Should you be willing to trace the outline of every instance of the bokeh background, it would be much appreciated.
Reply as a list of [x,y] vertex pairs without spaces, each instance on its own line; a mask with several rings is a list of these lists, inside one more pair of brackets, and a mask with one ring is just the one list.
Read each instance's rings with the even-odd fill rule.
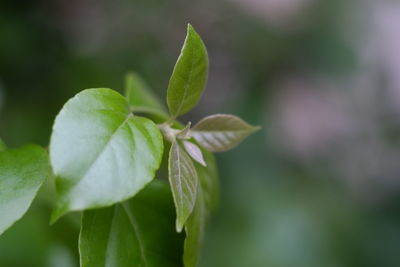
[[[0,0],[0,135],[11,148],[34,142],[47,146],[54,118],[66,100],[84,88],[109,87],[122,92],[125,72],[133,70],[141,74],[161,97],[165,97],[168,80],[183,41],[187,23],[191,22],[203,38],[208,48],[210,59],[209,83],[199,106],[181,120],[196,121],[203,116],[219,112],[235,114],[263,128],[233,151],[218,155],[221,178],[221,206],[209,225],[200,267],[400,267],[400,2],[391,0],[208,0],[197,1],[177,0],[32,0],[26,1]],[[28,214],[0,238],[0,267],[77,267],[77,241],[79,217],[72,215],[49,227],[48,222],[52,196],[51,185],[46,185]]]

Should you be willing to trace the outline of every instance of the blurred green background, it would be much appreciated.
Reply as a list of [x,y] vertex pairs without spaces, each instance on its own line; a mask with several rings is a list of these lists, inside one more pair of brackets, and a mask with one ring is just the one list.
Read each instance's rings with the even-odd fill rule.
[[[0,135],[11,148],[34,142],[47,147],[53,119],[65,101],[84,88],[108,87],[122,92],[125,72],[133,70],[141,74],[161,97],[165,98],[167,83],[185,35],[186,25],[189,21],[202,36],[208,48],[210,60],[209,83],[199,106],[181,120],[192,121],[213,113],[232,113],[264,128],[231,152],[218,155],[221,180],[221,206],[210,222],[200,267],[395,267],[400,265],[400,2],[388,0],[204,0],[200,1],[164,0],[35,0],[23,1],[1,0],[0,5]],[[51,185],[46,185],[26,216],[0,238],[0,267],[77,267],[77,238],[79,227],[79,215],[72,215],[49,227],[48,222],[53,191]]]

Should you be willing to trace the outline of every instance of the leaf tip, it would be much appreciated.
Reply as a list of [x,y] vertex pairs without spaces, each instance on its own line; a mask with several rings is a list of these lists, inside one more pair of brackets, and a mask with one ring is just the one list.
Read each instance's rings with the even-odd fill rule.
[[183,223],[181,223],[177,218],[176,223],[176,229],[177,233],[181,233],[183,229]]
[[191,39],[192,38],[197,39],[201,41],[201,43],[203,42],[200,36],[195,29],[189,22],[187,25],[187,38]]
[[252,133],[254,133],[262,129],[262,127],[260,126],[252,126]]
[[188,33],[192,31],[194,31],[194,30],[193,26],[189,23],[187,23],[187,31]]
[[67,208],[62,206],[56,206],[51,214],[49,225],[54,225],[61,217],[67,213]]
[[62,215],[57,214],[55,211],[53,211],[50,218],[49,225],[51,226],[55,224]]

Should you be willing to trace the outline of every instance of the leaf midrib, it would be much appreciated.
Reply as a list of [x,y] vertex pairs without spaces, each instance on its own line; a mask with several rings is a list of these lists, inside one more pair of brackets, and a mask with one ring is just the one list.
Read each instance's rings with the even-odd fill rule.
[[102,149],[101,150],[96,156],[95,158],[81,177],[83,177],[77,181],[79,182],[74,183],[74,187],[78,186],[81,182],[85,180],[86,176],[91,170],[103,153],[104,153],[108,146],[111,142],[114,137],[123,126],[127,123],[129,119],[133,117],[133,115],[132,113],[128,113],[124,121],[118,126],[110,136],[109,138]]
[[127,203],[123,203],[122,206],[124,211],[128,217],[130,223],[135,233],[135,236],[137,240],[139,245],[140,255],[142,260],[141,261],[144,265],[144,267],[148,267],[148,265],[146,257],[144,243],[139,233],[139,227],[136,223],[134,216],[129,210],[127,206]]
[[184,86],[184,92],[182,97],[182,101],[180,103],[176,112],[176,116],[178,116],[183,106],[186,102],[185,100],[187,96],[188,92],[189,84],[190,84],[192,79],[192,75],[194,63],[193,56],[195,48],[193,46],[192,49],[189,49],[190,57],[190,67],[187,81]]

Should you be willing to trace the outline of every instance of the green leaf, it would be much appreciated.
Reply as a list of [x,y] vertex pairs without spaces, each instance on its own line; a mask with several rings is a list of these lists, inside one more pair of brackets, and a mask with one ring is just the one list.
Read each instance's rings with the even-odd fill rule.
[[196,267],[201,254],[201,250],[205,233],[205,229],[207,216],[203,197],[202,190],[203,189],[199,188],[198,195],[195,208],[193,212],[187,221],[185,227],[186,237],[184,243],[184,248],[183,259],[185,267]]
[[6,144],[5,144],[1,138],[0,139],[0,152],[6,150],[7,148]]
[[175,205],[177,217],[176,224],[176,228],[179,233],[183,229],[184,224],[192,212],[196,201],[197,190],[198,186],[198,177],[195,168],[191,159],[178,142],[173,142],[170,150],[168,167],[169,173],[169,180]]
[[202,153],[204,157],[204,161],[206,162],[207,166],[195,165],[203,193],[203,197],[205,202],[206,210],[211,213],[213,211],[218,208],[219,202],[219,178],[217,164],[215,157],[212,153],[203,149]]
[[145,118],[134,116],[130,113],[129,105],[123,96],[110,89],[89,89],[81,92],[67,102],[57,117],[53,129],[50,147],[51,162],[56,179],[56,185],[59,196],[58,202],[52,216],[52,222],[67,212],[108,206],[132,197],[154,178],[154,175],[160,164],[163,151],[163,141],[160,131],[153,122]]
[[201,146],[212,152],[220,152],[228,150],[236,146],[248,136],[260,128],[259,127],[255,127],[248,124],[241,119],[233,115],[217,114],[206,117],[198,122],[192,129],[192,135]]
[[204,166],[208,165],[205,163],[202,152],[200,148],[195,144],[189,141],[184,140],[182,142],[186,151],[191,157],[193,159],[200,164]]
[[30,145],[15,149],[10,149],[0,153],[0,234],[10,227],[25,214],[31,204],[42,184],[50,172],[50,165],[49,167],[47,152],[39,146]]
[[101,267],[105,266],[126,267],[173,267],[182,265],[182,253],[183,235],[176,233],[174,229],[174,209],[170,191],[167,184],[155,180],[133,198],[126,202],[109,208],[84,212],[79,244],[81,263],[81,267]]
[[205,232],[206,224],[208,217],[213,210],[215,210],[218,205],[219,199],[219,189],[218,172],[216,166],[216,161],[214,155],[210,152],[202,150],[207,165],[206,167],[198,164],[196,164],[196,168],[200,182],[200,185],[198,189],[198,194],[194,210],[185,225],[186,238],[184,244],[184,253],[183,258],[185,267],[195,267],[200,257]]
[[133,111],[140,112],[149,113],[165,117],[167,116],[163,106],[156,96],[154,95],[149,87],[143,79],[135,73],[130,73],[126,76],[125,87],[125,95]]
[[200,36],[196,32],[193,27],[189,24],[187,29],[187,33],[185,41],[169,82],[167,93],[167,101],[170,113],[174,117],[185,114],[193,108],[198,102],[201,96],[207,81],[208,71],[208,57],[206,48]]

